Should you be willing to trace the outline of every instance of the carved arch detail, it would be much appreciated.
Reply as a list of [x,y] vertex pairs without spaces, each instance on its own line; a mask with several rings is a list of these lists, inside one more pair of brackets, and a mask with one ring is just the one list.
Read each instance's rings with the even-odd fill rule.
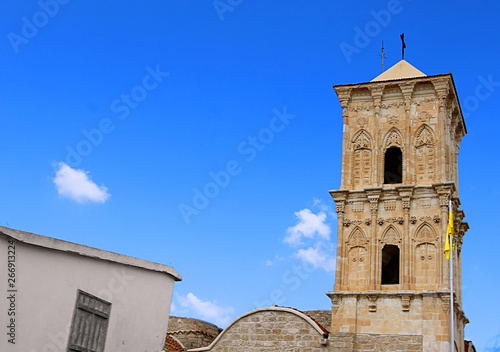
[[370,182],[372,163],[372,138],[366,130],[360,130],[352,137],[353,150],[351,170],[352,184],[355,188],[363,188],[372,183]]
[[348,247],[352,248],[355,247],[366,247],[369,241],[365,233],[360,227],[355,227],[357,228],[354,228],[350,235],[348,239]]
[[415,147],[420,147],[426,145],[431,145],[433,146],[436,142],[434,133],[431,127],[425,124],[423,124],[417,129],[415,141]]
[[436,150],[435,146],[436,140],[435,135],[431,127],[423,123],[417,130],[414,143],[415,147],[415,183],[428,183],[437,182],[436,177]]
[[417,244],[425,243],[429,243],[434,244],[438,241],[438,238],[433,227],[426,222],[425,222],[419,226],[415,233],[414,240]]
[[353,136],[352,140],[353,146],[353,150],[366,149],[372,150],[372,139],[369,133],[365,130],[360,130]]
[[382,243],[385,244],[399,245],[401,242],[401,237],[398,230],[392,225],[389,225],[385,230],[382,236]]
[[391,147],[397,147],[402,149],[403,147],[403,138],[401,132],[396,128],[391,128],[387,133],[384,139],[384,144],[383,142],[384,149],[387,149]]

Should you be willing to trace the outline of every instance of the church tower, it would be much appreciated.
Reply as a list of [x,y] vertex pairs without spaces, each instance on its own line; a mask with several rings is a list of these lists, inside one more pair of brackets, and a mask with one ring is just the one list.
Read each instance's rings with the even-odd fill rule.
[[457,159],[460,143],[467,131],[451,73],[428,76],[403,60],[368,83],[333,85],[342,106],[343,128],[341,183],[340,189],[329,191],[335,201],[338,215],[337,263],[334,290],[326,294],[332,299],[331,351],[399,350],[450,352],[450,291],[449,262],[444,253],[450,199],[452,203],[457,244],[454,261],[454,307],[455,351],[464,352],[464,326],[468,321],[462,310],[461,269],[461,253],[462,239],[468,228],[459,200]]

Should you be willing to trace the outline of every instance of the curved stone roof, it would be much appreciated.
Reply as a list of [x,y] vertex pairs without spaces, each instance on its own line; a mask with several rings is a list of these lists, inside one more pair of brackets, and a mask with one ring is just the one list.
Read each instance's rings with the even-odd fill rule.
[[255,309],[241,315],[231,322],[217,337],[209,346],[200,348],[192,349],[188,351],[209,351],[212,347],[216,345],[219,340],[222,339],[227,331],[241,320],[253,315],[264,312],[280,312],[289,313],[297,316],[309,324],[319,335],[324,337],[328,337],[329,331],[311,317],[303,312],[293,308],[274,306],[269,306],[271,307],[266,307]]

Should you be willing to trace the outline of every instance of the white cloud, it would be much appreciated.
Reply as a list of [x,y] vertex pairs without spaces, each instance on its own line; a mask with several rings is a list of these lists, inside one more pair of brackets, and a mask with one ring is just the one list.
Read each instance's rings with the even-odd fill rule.
[[170,313],[175,313],[177,310],[177,305],[176,307],[175,303],[172,302],[171,305],[170,309]]
[[314,247],[310,247],[306,249],[300,249],[295,253],[295,257],[301,260],[303,263],[311,265],[315,268],[319,268],[324,270],[328,272],[335,270],[335,257],[329,255],[329,253],[323,249],[321,243],[317,243]]
[[327,217],[326,213],[322,211],[317,214],[312,213],[310,209],[304,209],[294,213],[299,221],[297,225],[288,228],[287,231],[288,235],[284,239],[285,242],[291,245],[298,245],[302,243],[302,238],[312,238],[317,235],[318,235],[325,240],[329,240],[331,231],[330,226],[324,223]]
[[268,266],[272,266],[273,264],[272,260],[268,259],[267,258],[265,265]]
[[199,298],[190,292],[185,296],[180,295],[176,295],[177,300],[182,308],[186,308],[192,313],[204,319],[217,325],[226,325],[231,321],[234,308],[230,307],[224,307],[220,306],[214,301],[204,301]]
[[107,188],[103,185],[97,186],[90,178],[87,171],[79,169],[74,169],[63,162],[57,164],[58,169],[55,177],[53,181],[60,196],[66,197],[80,203],[87,202],[85,201],[103,203],[109,199],[110,195]]

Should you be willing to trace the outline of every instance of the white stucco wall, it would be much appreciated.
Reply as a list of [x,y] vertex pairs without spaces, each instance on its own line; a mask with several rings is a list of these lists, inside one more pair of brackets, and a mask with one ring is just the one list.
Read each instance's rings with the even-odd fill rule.
[[[90,248],[61,241],[57,244],[68,244],[67,251],[16,241],[16,328],[15,345],[8,342],[9,309],[8,290],[8,244],[6,236],[0,233],[0,285],[3,299],[0,300],[0,312],[1,330],[0,351],[47,352],[66,351],[70,326],[73,316],[78,289],[79,289],[112,303],[105,348],[105,352],[157,352],[162,349],[167,328],[169,312],[174,281],[181,279],[176,272],[170,267],[177,277],[168,273],[120,263],[129,259],[133,262],[137,259],[118,255],[118,262],[106,260],[75,253],[82,248]],[[92,255],[102,252],[104,257],[115,253],[96,250]]]

